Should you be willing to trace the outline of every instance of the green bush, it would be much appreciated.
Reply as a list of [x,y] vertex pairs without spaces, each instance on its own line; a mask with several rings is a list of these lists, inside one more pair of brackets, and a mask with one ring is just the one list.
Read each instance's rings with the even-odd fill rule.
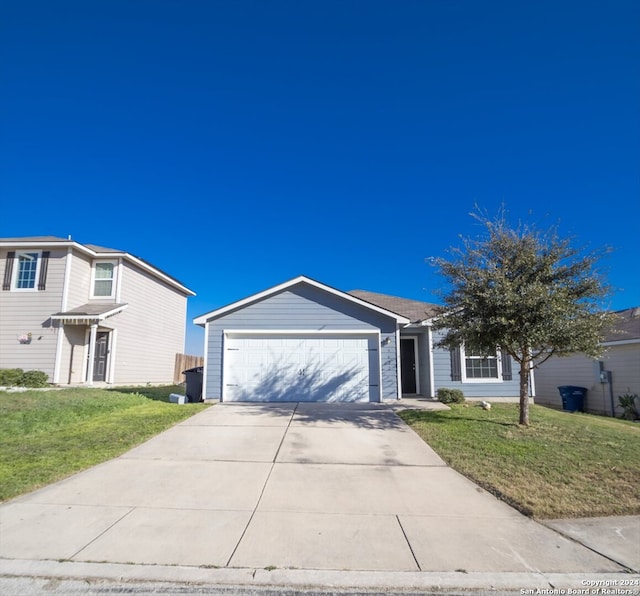
[[48,375],[44,372],[35,370],[25,371],[22,369],[17,368],[15,369],[0,369],[0,386],[13,387],[19,386],[20,387],[37,388],[46,387],[49,385],[48,380]]
[[462,390],[458,389],[444,388],[440,388],[437,392],[437,397],[440,402],[445,403],[463,403],[465,400],[464,395]]
[[12,387],[13,386],[19,386],[19,383],[24,373],[23,369],[17,368],[11,369],[0,369],[0,386]]
[[620,407],[622,407],[624,411],[622,417],[623,418],[629,420],[637,420],[639,417],[639,413],[634,401],[638,398],[637,394],[626,393],[626,394],[618,396],[618,400]]
[[20,381],[20,386],[32,388],[40,388],[49,386],[48,379],[48,375],[42,371],[34,370],[25,371]]

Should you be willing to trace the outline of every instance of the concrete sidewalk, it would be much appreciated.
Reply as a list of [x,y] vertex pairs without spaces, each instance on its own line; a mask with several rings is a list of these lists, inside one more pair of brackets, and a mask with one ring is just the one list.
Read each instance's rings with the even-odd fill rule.
[[372,586],[383,577],[394,585],[424,589],[428,576],[448,574],[457,582],[479,576],[528,578],[547,588],[552,574],[577,574],[585,579],[640,569],[640,553],[632,547],[640,543],[640,518],[629,518],[618,532],[625,540],[604,540],[602,525],[611,526],[610,519],[574,530],[559,522],[542,525],[526,518],[449,468],[390,408],[378,405],[297,404],[219,405],[198,414],[118,458],[0,506],[0,574],[15,575],[61,572],[64,577],[108,577],[110,569],[167,582],[167,569],[196,577],[246,577],[259,586],[256,570],[269,570],[269,579],[297,576],[306,582],[338,573],[357,574],[359,588],[366,573]]

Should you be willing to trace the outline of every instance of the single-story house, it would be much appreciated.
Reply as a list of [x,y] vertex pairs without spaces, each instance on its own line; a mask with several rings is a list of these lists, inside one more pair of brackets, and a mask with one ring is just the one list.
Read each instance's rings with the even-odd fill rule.
[[434,398],[441,387],[462,389],[467,398],[506,400],[518,398],[519,383],[510,357],[501,355],[499,350],[487,355],[465,352],[464,347],[452,350],[435,347],[439,336],[431,327],[436,305],[360,290],[344,292],[304,276],[301,276],[195,318],[194,323],[205,328],[203,398],[225,401],[271,402],[276,401],[361,402],[381,402],[419,395]]
[[[620,417],[623,411],[618,405],[618,396],[628,393],[640,396],[640,306],[615,312],[616,320],[612,329],[606,330],[602,344],[605,353],[597,360],[581,354],[577,354],[565,357],[552,357],[540,365],[536,371],[537,402],[562,409],[562,401],[558,387],[567,385],[587,388],[587,392],[584,406],[585,412],[612,415],[611,402],[616,417]],[[635,403],[640,409],[640,398]]]

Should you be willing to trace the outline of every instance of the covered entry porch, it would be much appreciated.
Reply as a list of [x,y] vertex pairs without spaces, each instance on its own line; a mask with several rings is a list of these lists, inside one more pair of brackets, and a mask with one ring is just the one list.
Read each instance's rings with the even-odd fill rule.
[[116,329],[103,321],[117,315],[126,308],[128,304],[86,304],[71,310],[54,314],[51,318],[54,323],[60,326],[62,332],[58,336],[58,352],[56,360],[60,363],[56,372],[56,382],[71,384],[76,383],[91,386],[98,382],[112,383],[116,333]]

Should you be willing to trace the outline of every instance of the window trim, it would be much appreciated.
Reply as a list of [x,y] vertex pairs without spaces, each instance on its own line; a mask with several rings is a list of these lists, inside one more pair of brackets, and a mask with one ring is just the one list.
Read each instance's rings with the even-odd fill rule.
[[[11,284],[11,292],[35,292],[42,291],[38,289],[42,259],[42,250],[28,250],[15,251]],[[23,255],[33,255],[33,254],[37,255],[36,260],[36,266],[34,274],[34,282],[33,287],[27,288],[19,288],[17,285],[20,273],[20,257]]]
[[466,364],[467,356],[464,346],[460,346],[461,367],[461,383],[503,383],[502,362],[502,351],[498,348],[495,349],[496,369],[497,373],[497,377],[485,377],[479,378],[471,377],[467,377],[467,368]]
[[[118,261],[111,259],[97,259],[92,262],[90,297],[92,299],[113,299],[116,295],[116,288],[118,277]],[[96,295],[95,292],[96,272],[96,265],[103,263],[109,263],[113,265],[113,270],[111,280],[112,283],[110,295]]]

